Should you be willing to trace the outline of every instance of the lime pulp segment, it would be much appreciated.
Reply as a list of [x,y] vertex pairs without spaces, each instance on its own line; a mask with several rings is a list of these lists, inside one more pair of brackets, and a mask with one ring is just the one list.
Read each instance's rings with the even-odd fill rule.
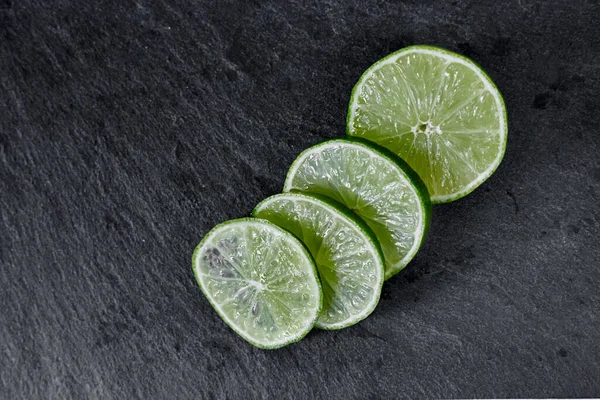
[[507,134],[507,119],[505,106],[500,92],[485,72],[468,58],[443,49],[427,46],[411,46],[391,54],[372,65],[361,77],[352,92],[347,119],[347,131],[350,136],[362,137],[382,145],[401,157],[418,173],[428,187],[432,202],[439,203],[452,201],[468,194],[488,178],[500,164],[505,151]]
[[267,221],[250,218],[244,218],[219,224],[206,235],[197,247],[193,256],[193,269],[198,283],[208,300],[227,324],[247,341],[260,348],[277,348],[298,340],[309,332],[317,318],[322,306],[322,294],[313,259],[302,243],[290,233]]
[[323,308],[315,326],[325,329],[340,329],[354,324],[365,318],[373,311],[379,300],[384,276],[384,267],[383,256],[372,230],[346,208],[326,198],[313,195],[297,193],[286,193],[269,197],[257,205],[252,216],[266,219],[291,232],[304,242],[315,260],[322,284],[323,296]]
[[386,150],[358,139],[335,139],[320,143],[304,151],[293,163],[286,177],[284,192],[294,190],[325,195],[343,204],[352,210],[368,224],[375,234],[383,251],[386,265],[385,279],[389,278],[406,266],[415,255],[424,239],[430,219],[431,207],[427,190],[417,175],[400,159]]

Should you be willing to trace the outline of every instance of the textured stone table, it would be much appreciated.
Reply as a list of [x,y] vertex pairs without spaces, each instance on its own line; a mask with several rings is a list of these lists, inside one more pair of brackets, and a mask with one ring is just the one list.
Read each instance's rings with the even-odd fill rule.
[[[0,0],[0,399],[96,399],[379,398],[600,396],[600,4],[596,1],[376,1],[367,6],[361,1],[238,1],[149,0],[81,1]],[[191,252],[199,240],[217,222],[247,215],[258,201],[281,190],[287,167],[300,151],[323,139],[343,135],[347,103],[352,86],[366,67],[387,53],[416,42],[442,46],[472,57],[488,71],[505,96],[509,115],[509,141],[505,158],[496,174],[466,199],[436,207],[426,245],[406,270],[386,283],[380,305],[371,317],[354,327],[337,332],[314,331],[298,344],[274,352],[255,349],[231,332],[201,295],[191,272]]]

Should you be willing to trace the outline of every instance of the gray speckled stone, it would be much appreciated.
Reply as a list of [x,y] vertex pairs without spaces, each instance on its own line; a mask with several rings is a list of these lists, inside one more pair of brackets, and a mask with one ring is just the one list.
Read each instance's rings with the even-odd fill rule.
[[[399,2],[325,1],[319,2],[150,0],[89,1],[0,0],[0,399],[265,398],[600,397],[600,161],[600,6],[597,1],[409,1]],[[240,339],[218,318],[195,284],[190,265],[192,249],[211,226],[226,219],[247,215],[257,201],[280,190],[288,166],[301,150],[325,138],[343,135],[349,91],[364,69],[387,53],[416,42],[438,45],[469,55],[486,69],[504,93],[509,113],[509,139],[506,157],[496,174],[465,200],[435,208],[428,242],[408,268],[385,284],[382,300],[374,314],[357,326],[337,332],[314,331],[298,344],[276,351],[257,350]]]

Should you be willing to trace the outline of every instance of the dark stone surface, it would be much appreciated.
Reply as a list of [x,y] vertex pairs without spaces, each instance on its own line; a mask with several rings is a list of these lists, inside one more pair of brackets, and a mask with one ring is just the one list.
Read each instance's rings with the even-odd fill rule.
[[[259,398],[292,398],[573,397],[600,396],[600,131],[600,5],[598,1],[406,1],[402,2],[322,1],[219,1],[166,0],[72,1],[0,0],[0,399]],[[371,317],[354,327],[337,332],[314,331],[298,344],[276,351],[257,350],[240,339],[218,318],[195,284],[190,265],[192,249],[211,226],[224,220],[246,215],[259,200],[280,190],[288,166],[301,150],[325,138],[343,135],[349,91],[364,69],[387,53],[416,42],[437,45],[469,55],[486,69],[503,92],[508,107],[510,131],[506,158],[494,176],[466,199],[436,208],[427,243],[407,270],[386,283],[380,305]]]

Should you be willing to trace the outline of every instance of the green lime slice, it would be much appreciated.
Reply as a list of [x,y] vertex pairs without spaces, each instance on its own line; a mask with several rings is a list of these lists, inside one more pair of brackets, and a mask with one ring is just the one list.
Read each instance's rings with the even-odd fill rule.
[[323,296],[323,308],[315,326],[324,329],[340,329],[354,324],[367,317],[373,311],[379,300],[384,276],[384,261],[378,242],[370,228],[348,209],[323,196],[295,193],[287,193],[269,197],[257,205],[252,216],[266,219],[291,232],[303,241],[315,260],[322,284]]
[[502,160],[505,150],[507,138],[507,117],[503,99],[498,89],[486,73],[470,59],[443,49],[427,46],[412,46],[391,54],[372,65],[361,77],[352,92],[347,119],[347,133],[352,136],[366,138],[387,148],[405,160],[421,177],[430,191],[432,203],[450,202],[467,195],[493,174]]
[[284,193],[294,190],[325,195],[343,204],[352,210],[368,224],[375,234],[383,251],[386,265],[385,279],[389,278],[406,266],[415,255],[424,239],[430,220],[431,206],[427,190],[415,172],[399,158],[381,147],[356,139],[335,139],[320,143],[304,151],[292,164],[286,178]]
[[322,293],[313,259],[303,244],[290,233],[267,221],[251,218],[243,218],[222,223],[213,228],[202,240],[195,250],[193,257],[193,269],[198,283],[206,297],[224,321],[245,340],[260,348],[278,348],[299,340],[311,330],[320,312],[322,305]]

